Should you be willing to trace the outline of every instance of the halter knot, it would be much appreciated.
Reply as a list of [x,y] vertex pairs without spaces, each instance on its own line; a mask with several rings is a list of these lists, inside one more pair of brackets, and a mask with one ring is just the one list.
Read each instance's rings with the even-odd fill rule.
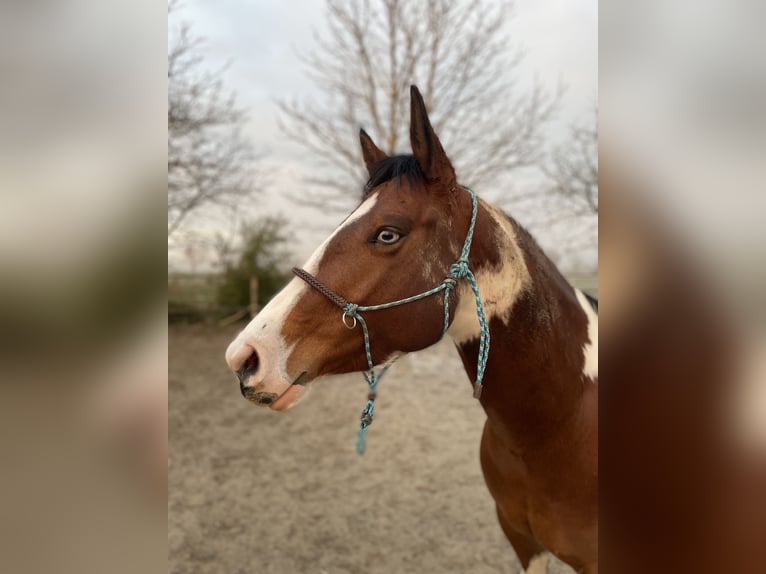
[[449,276],[456,279],[462,279],[467,277],[470,272],[468,261],[462,258],[455,263],[449,266]]
[[358,306],[357,304],[349,303],[343,307],[344,316],[345,315],[350,316],[354,316],[357,312]]
[[374,404],[375,398],[369,398],[362,412],[362,419],[365,420],[367,425],[371,424],[372,419],[372,415],[374,412]]
[[[357,309],[358,309],[358,305],[352,303],[348,303],[343,307],[342,320],[343,324],[347,329],[352,330],[356,328],[357,322],[357,317],[359,317]],[[348,321],[350,317],[351,321]]]

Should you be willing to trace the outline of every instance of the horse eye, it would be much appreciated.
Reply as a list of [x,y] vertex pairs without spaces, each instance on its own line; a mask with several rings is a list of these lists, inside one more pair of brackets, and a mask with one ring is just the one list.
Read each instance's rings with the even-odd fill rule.
[[398,232],[388,229],[382,229],[378,234],[375,241],[385,244],[393,244],[397,242],[402,237]]

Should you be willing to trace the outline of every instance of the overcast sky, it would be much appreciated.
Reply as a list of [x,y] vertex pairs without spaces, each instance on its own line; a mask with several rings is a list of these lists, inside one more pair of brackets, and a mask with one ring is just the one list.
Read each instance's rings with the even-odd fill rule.
[[[297,253],[300,259],[335,226],[338,218],[318,219],[316,212],[296,208],[283,198],[284,188],[300,189],[301,152],[279,131],[276,121],[275,99],[310,96],[315,90],[305,74],[297,53],[312,50],[314,30],[322,31],[324,27],[324,0],[249,1],[245,0],[186,0],[180,17],[190,22],[195,32],[206,38],[206,52],[210,66],[230,62],[225,78],[227,86],[236,91],[239,103],[247,110],[249,118],[246,134],[257,150],[268,153],[267,162],[273,174],[270,184],[256,203],[248,208],[253,215],[287,213],[297,224]],[[520,71],[522,80],[531,83],[536,78],[553,88],[563,82],[566,90],[556,122],[552,127],[554,134],[563,133],[568,125],[591,114],[597,102],[598,86],[598,0],[517,0],[515,17],[510,26],[511,37],[524,47],[527,55]],[[540,237],[544,245],[547,238]]]

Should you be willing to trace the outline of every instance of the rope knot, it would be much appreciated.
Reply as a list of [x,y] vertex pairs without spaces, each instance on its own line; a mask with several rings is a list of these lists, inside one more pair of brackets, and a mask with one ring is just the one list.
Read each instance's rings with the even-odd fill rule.
[[361,428],[365,429],[370,426],[373,420],[374,408],[374,403],[375,397],[369,399],[366,405],[361,414]]
[[344,315],[353,316],[357,313],[358,305],[352,303],[348,303],[343,307]]
[[[347,303],[343,308],[342,321],[345,327],[352,331],[356,327],[357,323],[358,311],[358,305],[351,303]],[[349,318],[351,319],[349,322]]]
[[449,269],[449,273],[450,277],[457,279],[462,279],[467,277],[470,272],[468,264],[468,261],[462,258],[455,263],[451,265]]

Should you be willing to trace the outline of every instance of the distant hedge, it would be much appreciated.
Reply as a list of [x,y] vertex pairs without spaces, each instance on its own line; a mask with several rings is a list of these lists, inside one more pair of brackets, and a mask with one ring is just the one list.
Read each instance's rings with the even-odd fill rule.
[[291,275],[284,262],[291,260],[291,254],[287,248],[288,238],[285,231],[286,223],[282,218],[266,217],[242,227],[242,246],[239,255],[235,260],[227,262],[224,269],[222,281],[218,289],[218,303],[223,308],[244,308],[250,304],[250,277],[258,278],[258,305],[263,306],[287,283]]

